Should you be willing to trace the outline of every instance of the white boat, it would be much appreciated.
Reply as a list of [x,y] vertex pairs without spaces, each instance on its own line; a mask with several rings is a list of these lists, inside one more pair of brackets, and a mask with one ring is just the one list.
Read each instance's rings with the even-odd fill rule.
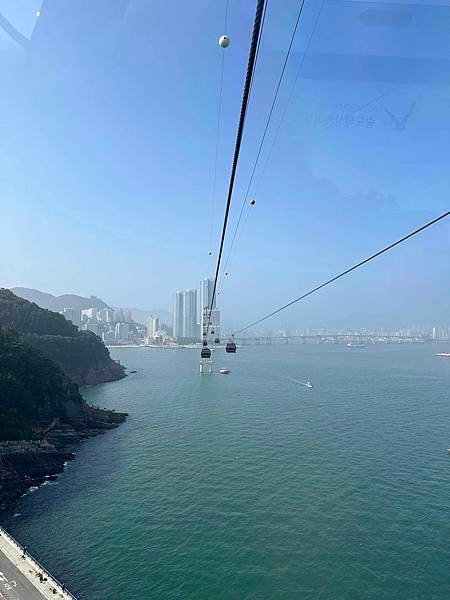
[[366,344],[352,343],[351,342],[347,344],[348,349],[349,348],[364,348]]
[[305,383],[305,387],[312,388],[313,388],[313,384],[309,381]]
[[220,374],[228,374],[230,373],[230,369],[228,368],[220,368],[219,371]]

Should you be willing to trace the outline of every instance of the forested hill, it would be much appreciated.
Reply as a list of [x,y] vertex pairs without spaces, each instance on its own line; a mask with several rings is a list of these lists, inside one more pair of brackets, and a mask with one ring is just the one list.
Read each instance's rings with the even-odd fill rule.
[[0,288],[0,326],[7,329],[11,328],[20,334],[21,338],[56,362],[70,379],[79,384],[92,384],[116,380],[124,377],[124,369],[111,359],[109,352],[100,338],[91,332],[87,331],[80,332],[71,322],[65,319],[63,315],[44,309],[35,304],[17,296],[9,290]]
[[[46,337],[56,340],[79,340],[76,336],[72,338],[61,336],[39,336],[35,334],[21,334],[9,327],[0,327],[0,514],[5,510],[12,508],[29,487],[40,485],[63,470],[67,460],[74,458],[72,450],[81,441],[116,427],[126,419],[126,414],[89,406],[78,391],[78,385],[70,380],[56,363],[28,343],[27,336],[34,336],[39,339]],[[72,350],[80,342],[75,341]]]
[[13,328],[20,333],[43,335],[56,335],[72,337],[76,336],[78,332],[77,328],[61,314],[44,309],[34,303],[19,297],[9,290],[5,289],[0,289],[0,326]]
[[78,391],[78,386],[68,380],[61,369],[48,358],[27,344],[17,332],[0,328],[0,440],[11,439],[29,439],[37,428],[44,428],[55,418],[66,420],[69,409],[71,413],[84,411],[84,401]]

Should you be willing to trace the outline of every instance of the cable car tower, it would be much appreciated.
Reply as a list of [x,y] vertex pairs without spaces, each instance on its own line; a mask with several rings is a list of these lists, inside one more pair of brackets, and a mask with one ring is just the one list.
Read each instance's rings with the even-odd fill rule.
[[202,346],[200,364],[199,366],[200,374],[212,374],[212,365],[211,350],[208,346],[208,342],[207,338],[208,334],[208,326],[210,314],[210,309],[206,305],[203,309],[202,330]]

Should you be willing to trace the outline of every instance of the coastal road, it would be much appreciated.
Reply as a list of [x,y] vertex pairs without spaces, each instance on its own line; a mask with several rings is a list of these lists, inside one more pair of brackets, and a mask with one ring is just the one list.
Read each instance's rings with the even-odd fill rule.
[[25,558],[21,546],[0,527],[0,600],[48,600],[52,599],[65,600],[74,600],[73,596],[68,593],[65,588],[44,571],[42,567],[27,553]]
[[8,559],[2,551],[0,551],[0,600],[44,600],[45,597],[23,573]]

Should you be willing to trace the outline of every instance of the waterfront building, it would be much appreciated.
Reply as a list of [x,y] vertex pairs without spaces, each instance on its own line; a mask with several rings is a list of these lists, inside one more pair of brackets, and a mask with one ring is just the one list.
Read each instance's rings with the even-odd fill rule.
[[446,341],[450,340],[450,329],[449,327],[437,326],[438,327],[433,327],[432,332],[432,339],[435,341]]
[[198,335],[197,324],[197,289],[189,289],[184,292],[183,313],[183,337],[189,339],[197,339]]
[[173,334],[176,339],[179,339],[183,337],[183,311],[184,297],[182,291],[177,291],[174,296],[173,321]]
[[199,337],[197,313],[197,289],[189,289],[187,290],[176,292],[174,298],[174,337],[178,340],[197,340]]
[[155,338],[159,334],[160,330],[160,321],[159,317],[155,317],[151,316],[147,318],[147,338],[150,340]]
[[217,295],[214,299],[214,303],[212,303],[212,299],[214,287],[214,278],[205,278],[200,282],[199,299],[199,324],[200,336],[202,335],[205,324],[204,320],[205,308],[212,311],[211,314],[211,325],[210,330],[214,330],[214,335],[210,334],[208,336],[208,341],[211,342],[216,336],[220,337],[220,312],[217,308]]
[[117,323],[115,327],[115,341],[123,343],[128,341],[130,332],[129,329],[129,325],[126,323]]

